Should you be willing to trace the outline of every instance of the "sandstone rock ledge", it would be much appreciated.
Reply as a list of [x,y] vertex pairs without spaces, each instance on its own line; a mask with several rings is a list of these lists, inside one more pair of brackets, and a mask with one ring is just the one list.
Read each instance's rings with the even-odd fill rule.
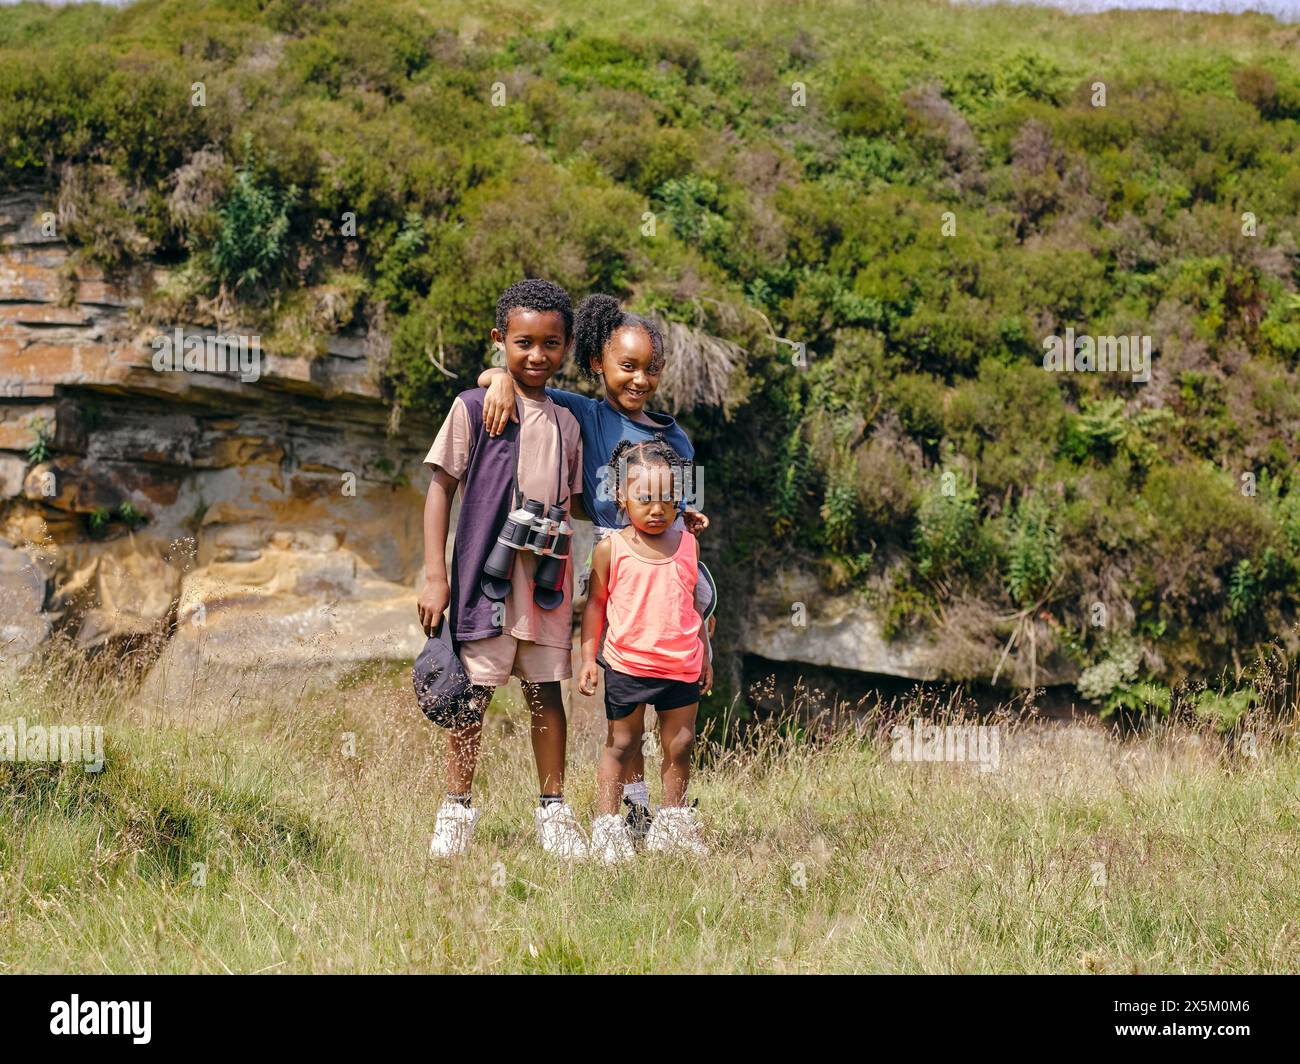
[[[919,681],[991,682],[1007,637],[989,617],[972,614],[956,618],[939,636],[885,640],[878,615],[853,596],[826,594],[810,571],[794,570],[779,572],[759,588],[746,613],[747,625],[742,643],[744,651],[772,661],[798,663]],[[1032,681],[1040,687],[1075,683],[1078,668],[1061,654],[1050,652],[1050,641],[1044,632]],[[1026,650],[1020,646],[1008,654],[999,673],[999,684],[1011,688],[1029,687],[1031,671]]]
[[237,373],[159,372],[152,367],[154,327],[138,328],[130,311],[142,303],[141,282],[115,283],[81,267],[72,279],[68,249],[40,233],[39,218],[50,206],[32,194],[0,201],[0,664],[21,662],[56,626],[66,626],[86,648],[150,636],[169,642],[159,669],[206,660],[247,671],[263,660],[293,669],[311,660],[335,663],[414,656],[423,638],[416,623],[415,586],[421,563],[421,512],[428,479],[421,462],[436,425],[408,415],[396,437],[387,433],[388,415],[357,336],[337,336],[324,357],[309,359],[268,350],[257,381],[244,383]]

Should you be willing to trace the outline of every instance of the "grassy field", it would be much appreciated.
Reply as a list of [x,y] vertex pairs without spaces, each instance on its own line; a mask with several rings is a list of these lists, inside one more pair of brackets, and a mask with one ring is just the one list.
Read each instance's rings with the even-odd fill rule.
[[[1178,724],[1122,740],[1096,723],[1061,725],[1001,717],[1001,766],[894,763],[881,721],[819,739],[794,729],[761,728],[731,753],[710,748],[694,786],[715,854],[699,864],[644,856],[620,870],[555,864],[538,850],[532,830],[533,783],[525,716],[507,696],[494,708],[476,795],[484,811],[475,852],[453,865],[433,864],[425,853],[442,782],[441,737],[416,713],[403,670],[372,669],[335,684],[285,686],[251,674],[178,712],[131,693],[124,677],[98,675],[57,655],[0,688],[0,721],[103,723],[108,763],[100,775],[72,766],[0,763],[0,972],[1279,972],[1300,970],[1299,752],[1289,723],[1257,731],[1256,757],[1233,753],[1212,734]],[[570,799],[585,820],[593,797],[598,722],[586,714],[572,725]]]

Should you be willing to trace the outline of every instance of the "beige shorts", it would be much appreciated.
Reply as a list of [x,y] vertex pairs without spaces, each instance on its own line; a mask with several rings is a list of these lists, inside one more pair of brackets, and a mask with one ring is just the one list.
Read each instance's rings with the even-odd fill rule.
[[471,683],[475,685],[497,687],[507,683],[510,676],[515,675],[522,681],[533,683],[554,682],[569,679],[572,674],[571,648],[544,646],[503,633],[499,636],[464,643],[459,646],[459,658]]

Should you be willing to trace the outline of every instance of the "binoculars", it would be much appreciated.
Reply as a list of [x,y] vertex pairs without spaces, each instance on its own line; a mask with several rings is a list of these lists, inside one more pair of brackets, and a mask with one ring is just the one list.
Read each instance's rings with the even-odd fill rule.
[[528,550],[539,556],[535,574],[534,600],[541,609],[551,610],[563,603],[563,577],[570,552],[573,529],[567,521],[565,507],[558,504],[547,509],[542,501],[526,499],[521,506],[508,514],[484,566],[481,588],[485,596],[496,601],[503,601],[510,593],[512,569],[517,551]]

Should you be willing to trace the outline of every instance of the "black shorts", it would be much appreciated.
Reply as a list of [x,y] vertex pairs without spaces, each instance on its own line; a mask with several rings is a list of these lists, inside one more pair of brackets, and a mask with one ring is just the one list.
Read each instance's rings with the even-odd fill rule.
[[700,699],[700,685],[698,681],[692,682],[655,678],[636,677],[616,671],[601,659],[604,671],[606,719],[613,721],[628,717],[642,702],[653,706],[658,713],[698,703]]

